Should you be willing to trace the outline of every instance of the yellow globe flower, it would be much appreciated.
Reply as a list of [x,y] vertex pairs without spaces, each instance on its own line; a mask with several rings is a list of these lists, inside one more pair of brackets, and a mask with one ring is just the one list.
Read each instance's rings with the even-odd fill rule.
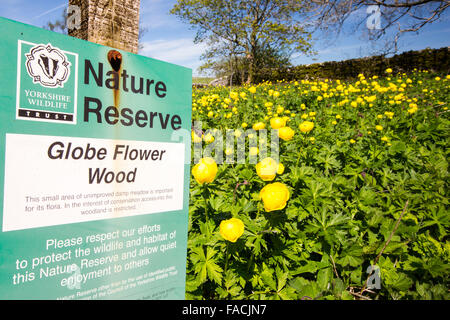
[[280,106],[278,106],[276,111],[278,111],[276,112],[280,114],[284,111],[284,107]]
[[193,175],[196,181],[200,184],[207,183],[211,183],[214,179],[217,173],[218,169],[217,165],[214,159],[210,157],[206,157],[201,159],[200,159],[199,163],[198,163],[193,167],[192,172]]
[[256,87],[253,86],[248,89],[250,93],[254,94],[255,92],[256,94]]
[[417,112],[418,108],[416,107],[412,107],[407,110],[408,112],[408,113],[412,114],[416,112]]
[[388,68],[384,71],[389,74],[392,73],[393,70],[390,68]]
[[277,167],[277,174],[281,175],[281,173],[282,175],[285,169],[284,165],[281,163],[279,163]]
[[299,126],[299,130],[300,128],[301,132],[306,133],[310,132],[314,127],[314,123],[310,121],[303,121]]
[[384,114],[390,119],[392,119],[394,115],[394,112],[390,112],[386,111]]
[[266,212],[276,211],[277,210],[281,210],[285,207],[290,196],[289,190],[285,184],[279,182],[275,182],[267,185],[260,191],[260,196],[263,202],[264,206]]
[[256,171],[259,177],[264,181],[272,181],[275,177],[277,172],[278,166],[277,162],[273,159],[269,157],[264,159],[260,162],[256,164]]
[[210,133],[207,133],[205,137],[204,135],[204,141],[209,144],[210,143],[211,143],[215,140],[214,136]]
[[376,125],[375,128],[376,130],[381,131],[383,130],[383,127],[380,125]]
[[286,126],[279,129],[278,128],[278,133],[279,137],[285,141],[287,141],[291,140],[295,133],[295,131],[289,127],[286,127]]
[[230,241],[231,242],[236,242],[242,235],[245,229],[244,224],[240,219],[236,218],[230,218],[232,219],[224,220],[222,221],[219,226],[219,232],[222,237],[226,240]]
[[278,129],[284,127],[286,124],[286,120],[284,119],[279,117],[275,117],[275,118],[270,119],[270,124],[273,130],[274,129]]
[[250,147],[249,150],[249,154],[255,156],[253,155],[257,155],[259,153],[259,149],[256,147]]
[[198,143],[202,142],[202,137],[197,136],[197,135],[193,130],[192,133],[192,140],[194,143]]
[[258,122],[256,123],[251,127],[255,130],[260,130],[265,128],[265,123],[261,122]]

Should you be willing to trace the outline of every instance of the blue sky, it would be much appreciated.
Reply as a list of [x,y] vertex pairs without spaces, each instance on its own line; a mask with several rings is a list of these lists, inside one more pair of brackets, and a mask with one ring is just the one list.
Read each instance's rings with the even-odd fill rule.
[[[140,54],[192,68],[194,76],[199,73],[195,70],[203,63],[199,59],[206,45],[193,43],[195,32],[190,26],[182,23],[174,16],[169,13],[176,0],[141,0],[140,18],[142,23],[148,30],[142,40],[144,47]],[[311,58],[301,54],[296,56],[292,59],[293,64],[307,64],[318,62],[355,58],[369,55],[371,51],[367,41],[360,32],[352,34],[347,31],[337,38],[323,42],[321,33],[315,35],[316,41],[314,47],[318,54]],[[48,21],[53,21],[61,16],[62,11],[67,4],[69,0],[0,0],[0,16],[36,26],[41,27]],[[438,48],[450,45],[450,15],[448,12],[440,21],[425,27],[419,34],[408,34],[403,37],[400,43],[400,51],[415,50],[427,48]],[[364,12],[359,12],[358,16],[369,15]]]

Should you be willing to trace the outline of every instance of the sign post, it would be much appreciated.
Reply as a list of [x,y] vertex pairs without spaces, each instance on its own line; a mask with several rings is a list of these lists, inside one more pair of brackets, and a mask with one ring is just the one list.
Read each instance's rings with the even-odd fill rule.
[[189,195],[189,135],[180,132],[190,132],[191,118],[191,70],[186,68],[129,53],[0,18],[0,45],[2,56],[0,63],[0,183],[0,299],[184,299]]

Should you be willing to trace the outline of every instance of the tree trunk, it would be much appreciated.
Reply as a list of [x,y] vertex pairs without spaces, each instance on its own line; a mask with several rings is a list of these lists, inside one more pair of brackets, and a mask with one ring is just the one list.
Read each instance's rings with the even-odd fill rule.
[[252,84],[254,80],[255,68],[255,58],[253,53],[251,53],[247,55],[248,67],[248,74],[246,83],[248,84]]

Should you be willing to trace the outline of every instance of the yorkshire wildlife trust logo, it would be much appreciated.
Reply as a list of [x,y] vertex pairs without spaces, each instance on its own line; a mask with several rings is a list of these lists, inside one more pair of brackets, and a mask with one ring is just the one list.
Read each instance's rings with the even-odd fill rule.
[[50,42],[42,43],[34,43],[22,40],[18,40],[17,81],[16,112],[16,119],[59,123],[76,124],[78,68],[78,54],[64,50],[60,45],[56,46]]
[[50,44],[45,45],[40,45],[33,47],[29,54],[26,55],[27,59],[26,64],[27,72],[36,84],[38,82],[45,87],[63,87],[70,74],[70,62],[68,62],[66,55],[57,48],[52,47]]

